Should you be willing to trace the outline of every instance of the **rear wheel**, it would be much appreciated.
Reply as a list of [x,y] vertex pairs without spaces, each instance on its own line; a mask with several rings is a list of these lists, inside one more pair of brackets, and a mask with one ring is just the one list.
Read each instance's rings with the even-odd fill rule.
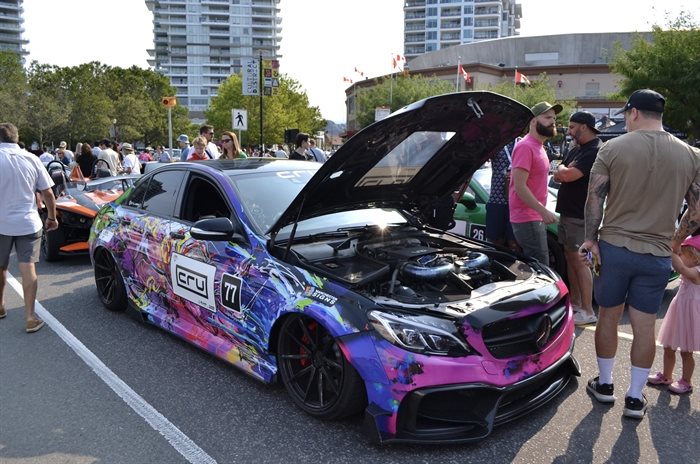
[[95,281],[99,297],[105,307],[112,311],[122,311],[126,309],[127,303],[127,298],[124,281],[116,263],[110,252],[103,248],[99,248],[95,253],[94,264]]
[[295,404],[310,415],[324,419],[337,419],[359,413],[366,405],[366,394],[363,381],[355,370],[345,358],[333,336],[317,321],[304,315],[297,314],[287,317],[280,330],[278,341],[278,364],[282,381]]

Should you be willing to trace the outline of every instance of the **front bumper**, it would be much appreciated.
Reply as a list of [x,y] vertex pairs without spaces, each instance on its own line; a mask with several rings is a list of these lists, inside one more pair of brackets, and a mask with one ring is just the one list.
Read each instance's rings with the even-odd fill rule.
[[396,433],[390,436],[381,431],[380,424],[386,420],[387,412],[371,403],[366,410],[365,424],[373,441],[383,443],[395,442],[446,443],[463,443],[481,440],[490,434],[494,426],[503,424],[521,417],[540,407],[558,395],[568,384],[572,376],[580,376],[580,368],[572,353],[573,347],[556,363],[535,375],[514,384],[500,387],[481,383],[475,383],[422,388],[410,392],[402,401],[397,411]]

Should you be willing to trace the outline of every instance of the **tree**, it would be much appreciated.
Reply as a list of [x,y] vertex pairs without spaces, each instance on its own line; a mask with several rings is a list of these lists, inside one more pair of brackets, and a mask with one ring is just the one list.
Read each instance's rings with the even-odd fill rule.
[[614,72],[623,76],[620,86],[621,100],[637,89],[650,88],[662,93],[666,98],[664,122],[674,128],[686,131],[695,138],[700,138],[700,62],[700,27],[689,13],[682,12],[677,19],[669,21],[666,31],[656,24],[652,29],[653,42],[648,42],[642,37],[637,38],[630,49],[626,51],[618,47],[611,66]]
[[378,85],[368,88],[358,87],[356,93],[357,120],[361,129],[375,122],[375,108],[382,106],[389,107],[391,112],[395,111],[407,105],[431,96],[454,92],[454,84],[445,80],[433,77],[396,75],[389,78],[384,77],[378,78]]
[[[280,85],[276,95],[263,97],[263,143],[269,145],[283,141],[285,129],[296,128],[303,132],[313,133],[325,127],[325,121],[321,116],[319,108],[310,106],[308,98],[298,82],[284,75],[279,79]],[[258,96],[242,96],[242,77],[238,74],[233,74],[219,86],[217,95],[211,99],[210,107],[204,112],[208,122],[214,126],[217,131],[229,130],[233,127],[232,120],[232,109],[245,109],[247,113],[247,130],[242,133],[241,142],[244,146],[250,144],[255,145],[260,142],[260,100]]]
[[11,122],[21,129],[26,120],[26,100],[27,96],[26,77],[22,64],[21,58],[18,54],[8,51],[0,51],[0,121],[7,122]]
[[56,72],[58,67],[50,65],[42,65],[35,61],[30,64],[28,74],[27,123],[26,128],[20,130],[20,134],[24,133],[23,139],[35,141],[42,143],[56,139],[62,135],[60,129],[68,120],[68,113],[61,103],[59,94],[60,86]]

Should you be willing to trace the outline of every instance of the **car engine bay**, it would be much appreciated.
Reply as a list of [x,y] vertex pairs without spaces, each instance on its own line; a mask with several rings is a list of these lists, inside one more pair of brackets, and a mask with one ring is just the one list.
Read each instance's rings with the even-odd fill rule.
[[412,227],[404,227],[395,231],[379,233],[374,229],[360,233],[350,233],[342,239],[295,243],[291,248],[294,257],[302,266],[330,279],[339,281],[378,303],[402,307],[421,307],[427,305],[442,305],[462,302],[484,292],[487,287],[500,287],[493,284],[523,282],[537,274],[533,268],[510,254],[447,234],[435,234],[424,232]]

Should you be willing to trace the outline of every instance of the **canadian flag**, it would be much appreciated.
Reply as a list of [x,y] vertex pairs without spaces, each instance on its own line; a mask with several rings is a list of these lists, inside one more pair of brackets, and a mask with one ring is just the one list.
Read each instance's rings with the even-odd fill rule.
[[531,83],[527,77],[523,74],[516,70],[515,73],[515,83],[520,84],[531,85]]
[[461,64],[459,64],[459,74],[462,75],[466,85],[471,85],[471,77],[468,72],[466,72]]
[[392,64],[394,69],[398,68],[401,63],[405,63],[406,59],[405,57],[399,54],[393,55],[392,53]]
[[343,81],[346,82],[353,83],[353,80],[349,78],[345,77],[343,77]]
[[360,74],[360,76],[364,77],[364,72],[360,71],[356,66],[354,69],[356,73]]

